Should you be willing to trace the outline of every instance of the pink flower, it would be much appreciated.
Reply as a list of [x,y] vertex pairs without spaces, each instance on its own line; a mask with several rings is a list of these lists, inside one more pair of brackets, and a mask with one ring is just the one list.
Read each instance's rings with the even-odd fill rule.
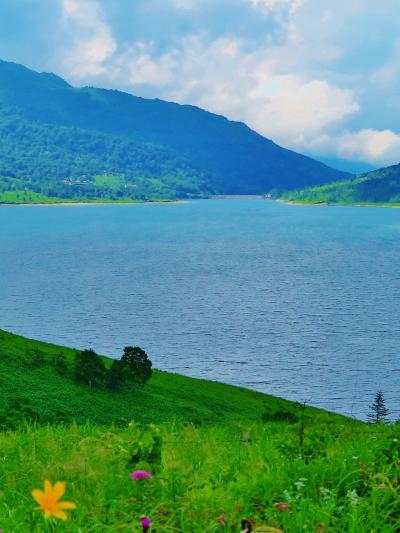
[[132,472],[130,475],[131,478],[135,480],[146,479],[153,477],[151,476],[153,475],[149,472],[144,470],[139,470]]
[[281,512],[284,511],[291,510],[292,508],[291,504],[282,502],[278,502],[274,504],[276,510]]
[[151,520],[147,517],[143,516],[141,520],[141,524],[143,528],[143,532],[148,532],[152,525],[152,524]]
[[220,524],[224,526],[226,526],[227,522],[226,516],[225,515],[221,515],[217,517],[216,521]]
[[386,485],[384,483],[380,483],[378,486],[378,488],[383,490],[386,489]]
[[152,524],[151,520],[147,517],[142,517],[141,521],[141,525],[144,527],[151,527],[152,525]]

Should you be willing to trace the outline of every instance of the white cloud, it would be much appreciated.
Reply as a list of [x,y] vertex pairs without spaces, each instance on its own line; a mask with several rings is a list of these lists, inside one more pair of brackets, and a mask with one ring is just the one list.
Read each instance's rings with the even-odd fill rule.
[[337,148],[338,154],[345,159],[366,161],[372,163],[386,164],[388,165],[394,162],[400,161],[400,136],[390,130],[385,130],[379,131],[371,129],[364,129],[357,132],[347,133],[343,135],[338,139]]
[[67,51],[64,58],[64,65],[74,77],[83,77],[93,75],[97,76],[105,71],[105,61],[109,59],[116,50],[117,46],[110,29],[102,19],[99,5],[96,0],[63,0],[63,22],[67,27],[72,39],[72,45]]
[[[378,164],[388,164],[398,159],[400,136],[376,123],[370,128],[352,132],[351,117],[367,110],[360,107],[371,87],[387,92],[399,79],[400,40],[395,43],[389,56],[369,71],[345,66],[349,56],[349,42],[359,47],[356,28],[351,27],[350,20],[357,24],[365,8],[365,0],[324,0],[242,0],[242,5],[259,11],[258,20],[265,24],[266,31],[253,36],[240,36],[231,25],[225,33],[213,34],[212,27],[197,26],[197,22],[190,25],[192,33],[177,33],[166,43],[152,32],[142,34],[139,40],[125,40],[117,43],[100,7],[106,0],[59,0],[63,7],[63,25],[71,41],[63,63],[65,77],[81,82],[124,89],[137,94],[197,105],[235,120],[241,120],[257,131],[286,147],[309,153],[328,155]],[[169,0],[169,7],[182,11],[179,15],[197,20],[189,10],[216,9],[212,2],[204,0]],[[374,17],[381,17],[379,8],[371,3],[369,9]],[[368,44],[363,40],[363,53],[368,53]],[[237,11],[241,2],[233,2]]]
[[156,58],[151,56],[152,47],[152,43],[137,43],[126,52],[118,57],[117,63],[119,70],[119,75],[122,71],[127,78],[128,83],[132,85],[148,85],[162,87],[173,82],[174,70],[176,66],[175,55],[174,51],[163,54]]
[[300,148],[308,146],[314,137],[342,122],[350,115],[360,110],[351,90],[337,87],[324,80],[303,78],[299,75],[280,73],[275,52],[266,48],[254,51],[246,51],[244,43],[238,39],[223,37],[208,43],[203,35],[195,35],[183,40],[180,47],[158,56],[152,53],[151,43],[138,43],[120,61],[129,77],[133,93],[136,85],[146,84],[154,87],[161,97],[183,103],[195,104],[214,112],[245,122],[252,128],[286,146]]
[[278,9],[286,8],[292,14],[303,4],[303,0],[250,0],[252,5],[257,8],[259,8],[265,13],[269,13],[274,11]]

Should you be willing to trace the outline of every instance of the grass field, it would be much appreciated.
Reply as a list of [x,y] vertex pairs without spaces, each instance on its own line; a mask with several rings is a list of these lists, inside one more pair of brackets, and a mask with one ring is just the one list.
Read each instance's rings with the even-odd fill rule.
[[[92,390],[74,384],[70,375],[60,376],[54,369],[53,360],[61,350],[71,364],[75,354],[73,350],[26,339],[0,331],[0,376],[3,430],[0,434],[0,528],[3,533],[30,533],[51,531],[82,532],[141,532],[140,517],[145,514],[152,520],[152,532],[239,532],[241,519],[253,520],[256,530],[273,532],[394,533],[399,531],[400,502],[399,493],[400,443],[400,425],[371,425],[239,388],[158,372],[142,390],[119,393]],[[45,519],[31,495],[33,489],[42,488],[45,479],[66,482],[65,499],[76,503],[76,509],[68,511],[68,520],[64,522],[56,518]],[[129,473],[143,469],[152,473],[152,479],[132,480]]]

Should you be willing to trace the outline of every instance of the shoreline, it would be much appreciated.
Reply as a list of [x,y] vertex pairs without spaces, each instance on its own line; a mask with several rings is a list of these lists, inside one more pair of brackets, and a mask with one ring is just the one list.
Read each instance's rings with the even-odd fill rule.
[[287,200],[278,198],[274,200],[274,201],[288,205],[299,206],[324,207],[349,207],[382,208],[400,209],[400,204],[370,203],[335,203],[323,202],[319,203],[313,202],[306,202]]
[[168,200],[164,201],[160,200],[158,201],[143,201],[121,202],[103,201],[105,202],[66,202],[32,203],[0,203],[0,208],[5,207],[55,207],[60,206],[64,207],[69,206],[88,206],[111,205],[149,205],[154,204],[158,205],[167,204],[176,204],[183,203],[183,200]]

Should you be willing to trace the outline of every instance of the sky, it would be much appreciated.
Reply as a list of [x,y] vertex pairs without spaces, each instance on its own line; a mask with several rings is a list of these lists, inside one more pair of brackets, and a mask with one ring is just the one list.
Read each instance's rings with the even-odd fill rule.
[[379,167],[400,162],[400,4],[398,0],[0,0],[0,58],[22,64],[39,71],[52,71],[76,86],[88,85],[119,89],[141,96],[196,105],[234,120],[244,121],[252,128],[283,146],[325,160],[343,160],[349,165]]

